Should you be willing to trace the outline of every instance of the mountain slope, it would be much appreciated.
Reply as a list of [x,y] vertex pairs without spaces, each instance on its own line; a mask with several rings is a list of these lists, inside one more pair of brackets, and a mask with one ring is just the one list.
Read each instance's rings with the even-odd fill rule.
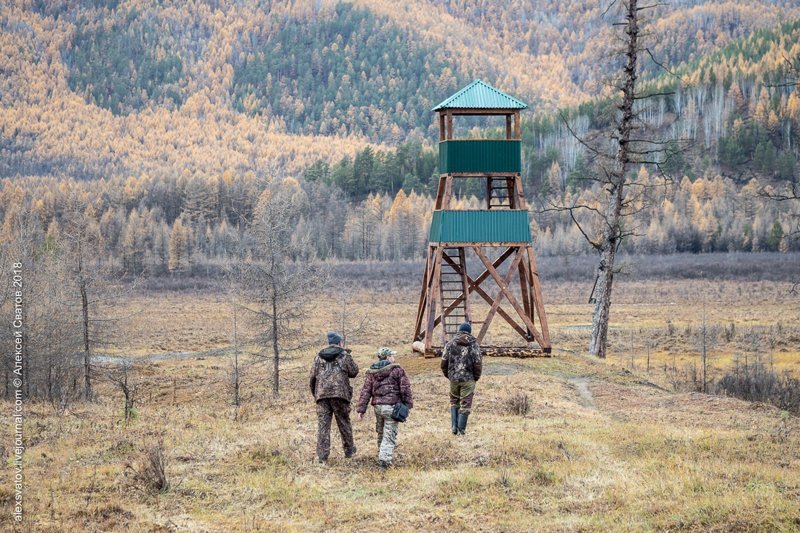
[[[528,100],[535,111],[575,104],[601,93],[605,63],[599,60],[612,46],[610,13],[604,18],[597,3],[503,2],[476,5],[460,2],[359,0],[352,5],[324,1],[292,4],[264,2],[171,2],[62,0],[53,2],[9,3],[0,27],[0,64],[5,74],[0,82],[0,146],[5,162],[1,175],[67,173],[77,177],[185,172],[194,175],[216,176],[229,169],[259,173],[297,173],[318,158],[335,160],[367,144],[395,144],[410,138],[434,138],[430,107],[475,76]],[[736,37],[798,14],[798,8],[789,2],[760,2],[746,5],[711,1],[674,4],[655,13],[654,48],[673,64],[712,50]],[[703,39],[685,39],[684,35],[701,35]]]

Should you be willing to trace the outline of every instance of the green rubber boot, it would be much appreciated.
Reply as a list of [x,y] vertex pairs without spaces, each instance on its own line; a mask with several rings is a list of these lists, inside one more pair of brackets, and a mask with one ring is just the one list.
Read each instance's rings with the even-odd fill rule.
[[464,435],[466,429],[469,413],[459,413],[458,418],[458,425],[457,430],[459,435]]
[[459,411],[458,406],[451,406],[451,416],[452,432],[454,435],[458,433],[458,425]]

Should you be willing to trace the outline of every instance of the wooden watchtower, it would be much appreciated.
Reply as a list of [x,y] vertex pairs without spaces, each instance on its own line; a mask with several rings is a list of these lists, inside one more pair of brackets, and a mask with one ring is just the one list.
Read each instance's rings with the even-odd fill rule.
[[[417,314],[414,340],[423,342],[425,356],[432,356],[455,334],[463,321],[471,322],[477,340],[489,355],[521,355],[550,354],[551,346],[530,229],[529,215],[523,194],[521,178],[521,138],[520,111],[528,105],[477,79],[432,109],[439,114],[440,137],[439,150],[439,184],[429,236],[428,250]],[[453,140],[453,118],[464,115],[505,116],[505,139]],[[485,180],[486,202],[482,210],[452,210],[454,180],[465,178]],[[502,317],[525,342],[524,346],[483,346],[483,341],[496,315]],[[476,256],[483,272],[476,276],[468,273],[467,260]],[[489,288],[484,285],[490,278],[497,287]]]

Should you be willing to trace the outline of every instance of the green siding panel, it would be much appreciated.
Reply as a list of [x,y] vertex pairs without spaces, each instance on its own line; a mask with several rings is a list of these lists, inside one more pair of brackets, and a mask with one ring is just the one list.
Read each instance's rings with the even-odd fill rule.
[[439,170],[441,174],[460,172],[502,172],[517,173],[521,172],[521,141],[517,140],[448,140],[439,143]]
[[429,237],[429,242],[468,243],[478,243],[491,242],[508,243],[531,242],[529,215],[528,210],[434,210]]
[[434,111],[445,109],[524,109],[528,107],[525,103],[499,90],[494,87],[479,80],[474,81],[433,108]]

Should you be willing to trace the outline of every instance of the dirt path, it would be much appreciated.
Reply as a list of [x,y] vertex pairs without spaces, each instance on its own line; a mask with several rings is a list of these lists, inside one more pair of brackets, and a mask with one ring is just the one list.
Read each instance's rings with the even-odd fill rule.
[[101,355],[95,355],[91,358],[94,363],[115,365],[126,362],[162,361],[223,356],[232,352],[232,348],[219,348],[202,351],[173,352],[149,354],[137,356],[129,356],[121,355],[117,356]]
[[579,377],[577,378],[570,378],[568,381],[575,389],[578,393],[580,397],[580,402],[584,407],[591,408],[596,408],[596,404],[593,396],[588,386],[589,379],[584,377]]

